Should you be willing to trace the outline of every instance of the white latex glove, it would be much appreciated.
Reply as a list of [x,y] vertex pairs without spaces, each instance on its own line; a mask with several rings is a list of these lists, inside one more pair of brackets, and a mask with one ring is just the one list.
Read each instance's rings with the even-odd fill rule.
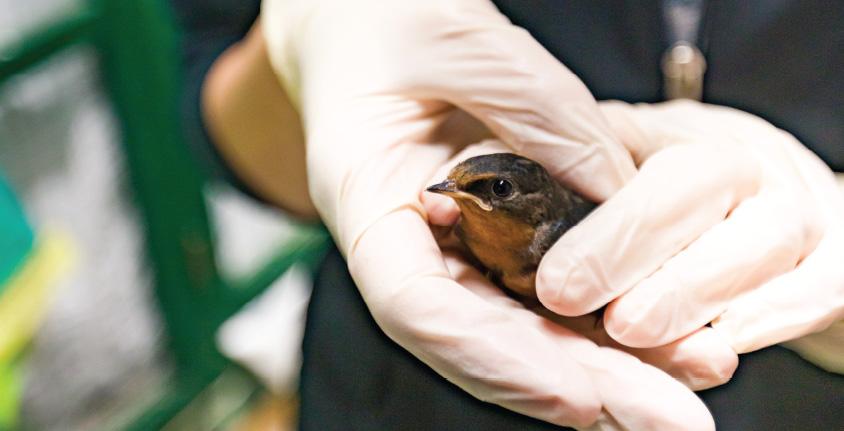
[[638,347],[658,346],[686,336],[712,321],[712,326],[740,354],[825,329],[844,315],[844,202],[830,169],[791,135],[754,116],[737,110],[685,101],[653,105],[602,104],[602,110],[641,169],[634,179],[580,224],[565,234],[546,255],[539,268],[537,287],[539,297],[548,308],[565,315],[579,315],[610,303],[603,317],[609,335],[626,345]]
[[[657,369],[620,350],[599,347],[586,338],[510,304],[501,292],[482,280],[469,287],[459,260],[448,266],[429,228],[419,197],[434,172],[467,143],[489,133],[475,126],[455,106],[474,115],[511,147],[546,164],[556,176],[595,200],[604,200],[635,173],[628,152],[614,141],[584,85],[521,29],[513,26],[486,0],[381,1],[377,0],[268,0],[263,3],[262,20],[272,62],[292,98],[300,104],[305,124],[310,188],[315,205],[346,258],[355,281],[374,318],[387,335],[446,378],[478,398],[555,424],[608,429],[713,429],[713,422],[704,405],[685,387]],[[714,349],[699,363],[702,378],[722,379],[731,372],[732,351]],[[662,361],[668,369],[676,358],[663,352]],[[727,363],[725,368],[711,368],[711,363]]]
[[[839,320],[823,331],[798,338],[784,344],[787,347],[797,352],[806,359],[827,370],[827,371],[844,374],[844,320]],[[844,173],[837,173],[836,176],[839,188],[840,195],[844,198]]]

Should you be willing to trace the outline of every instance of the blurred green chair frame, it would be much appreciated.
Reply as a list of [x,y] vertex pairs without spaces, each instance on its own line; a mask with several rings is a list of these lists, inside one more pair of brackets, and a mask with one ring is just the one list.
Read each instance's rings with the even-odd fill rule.
[[180,81],[179,40],[171,11],[165,0],[88,0],[79,10],[41,28],[10,46],[0,48],[0,86],[5,85],[12,76],[25,72],[55,54],[80,43],[93,45],[98,55],[101,73],[107,93],[120,122],[123,146],[136,203],[142,216],[148,259],[154,271],[154,288],[168,337],[168,349],[175,362],[175,376],[167,392],[129,422],[127,429],[149,430],[159,429],[187,405],[230,364],[215,347],[215,333],[221,323],[267,287],[295,262],[307,262],[312,270],[326,248],[327,236],[323,229],[303,226],[261,270],[244,280],[224,280],[217,269],[212,235],[203,194],[204,178],[183,141],[178,103]]

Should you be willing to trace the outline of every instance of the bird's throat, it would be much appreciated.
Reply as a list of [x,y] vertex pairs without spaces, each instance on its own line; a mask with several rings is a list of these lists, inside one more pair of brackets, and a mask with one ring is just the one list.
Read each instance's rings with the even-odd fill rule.
[[490,271],[491,275],[505,287],[523,296],[535,296],[534,280],[538,259],[528,255],[534,243],[535,229],[527,223],[504,215],[484,211],[477,208],[463,208],[475,205],[469,203],[460,206],[463,212],[455,231],[458,237],[466,246],[475,259]]

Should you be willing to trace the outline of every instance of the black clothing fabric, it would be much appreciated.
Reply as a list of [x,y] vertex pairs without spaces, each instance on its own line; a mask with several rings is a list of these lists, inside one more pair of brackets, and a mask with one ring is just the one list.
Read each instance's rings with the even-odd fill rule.
[[[386,337],[371,318],[337,250],[330,252],[320,268],[308,312],[304,343],[304,361],[300,386],[301,406],[299,428],[306,431],[367,430],[550,430],[559,428],[477,400],[455,387]],[[844,170],[844,1],[814,1],[760,0],[737,2],[706,1],[699,43],[710,65],[705,76],[704,101],[731,106],[753,113],[792,133],[836,170]],[[497,7],[515,23],[523,27],[586,82],[597,99],[618,99],[630,102],[657,102],[663,100],[659,60],[667,45],[659,0],[496,0]],[[720,430],[844,430],[844,377],[822,371],[782,347],[773,347],[742,356],[740,366],[731,383],[699,394],[713,414]],[[186,83],[185,102],[186,127],[196,152],[216,174],[249,192],[220,160],[204,133],[198,109],[200,84],[212,61],[230,44],[242,37],[258,13],[259,1],[200,0],[172,0],[185,30]]]
[[180,99],[180,108],[185,139],[194,156],[199,160],[207,176],[226,182],[248,196],[260,202],[266,201],[247,186],[226,163],[211,140],[205,127],[201,112],[201,96],[204,79],[216,59],[229,47],[244,37],[259,14],[260,0],[233,1],[229,0],[171,0],[171,5],[175,13],[177,22],[182,31],[181,42],[183,65],[182,93]]

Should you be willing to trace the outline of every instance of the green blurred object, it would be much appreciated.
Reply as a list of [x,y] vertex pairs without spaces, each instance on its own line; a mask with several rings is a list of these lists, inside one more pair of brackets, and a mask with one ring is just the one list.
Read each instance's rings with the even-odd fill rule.
[[24,260],[32,248],[34,239],[33,233],[16,198],[2,176],[0,176],[0,295],[2,295],[6,282]]
[[21,382],[17,363],[0,363],[0,431],[11,430],[17,426],[19,413],[21,386]]
[[[33,246],[34,236],[19,204],[11,190],[4,179],[0,176],[0,296],[3,295],[7,282],[25,260]],[[20,391],[20,381],[15,364],[0,360],[0,430],[13,429],[17,422]]]
[[0,50],[0,84],[42,62],[54,54],[78,43],[92,44],[98,52],[104,84],[120,122],[124,149],[136,203],[142,215],[148,259],[155,276],[155,293],[168,336],[168,347],[175,361],[176,371],[169,390],[119,428],[136,430],[158,430],[231,365],[215,348],[215,333],[222,323],[296,262],[306,262],[312,270],[328,245],[328,237],[322,227],[302,226],[296,236],[283,247],[267,265],[244,283],[229,282],[221,277],[215,262],[214,245],[203,195],[204,179],[184,142],[180,127],[178,103],[180,68],[178,50],[179,37],[168,5],[162,0],[90,0],[82,9],[19,40],[17,44]]

